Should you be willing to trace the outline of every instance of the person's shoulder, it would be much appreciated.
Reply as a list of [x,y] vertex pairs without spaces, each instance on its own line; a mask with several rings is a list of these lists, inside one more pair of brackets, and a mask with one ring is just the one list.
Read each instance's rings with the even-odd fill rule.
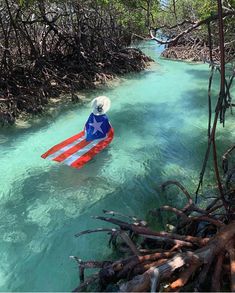
[[102,120],[108,120],[108,118],[106,114],[96,115],[92,114],[96,117],[94,118],[98,118],[96,119],[101,121]]
[[100,115],[105,119],[109,120],[108,119],[108,116],[105,114]]

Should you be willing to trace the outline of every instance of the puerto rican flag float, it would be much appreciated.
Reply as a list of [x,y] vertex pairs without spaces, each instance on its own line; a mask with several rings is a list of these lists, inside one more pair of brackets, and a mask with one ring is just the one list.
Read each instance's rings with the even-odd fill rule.
[[54,146],[41,156],[42,158],[51,160],[68,165],[75,168],[79,169],[85,165],[89,161],[97,154],[109,145],[113,138],[114,134],[114,130],[109,122],[108,118],[104,113],[108,110],[110,106],[110,102],[108,98],[104,96],[100,96],[93,100],[93,113],[91,113],[85,125],[84,130],[70,138]]

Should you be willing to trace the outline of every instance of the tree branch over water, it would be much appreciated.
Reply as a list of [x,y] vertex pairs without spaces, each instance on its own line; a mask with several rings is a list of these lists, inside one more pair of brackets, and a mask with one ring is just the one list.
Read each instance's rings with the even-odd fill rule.
[[[160,44],[176,44],[179,39],[185,35],[193,31],[199,27],[205,24],[209,24],[211,22],[218,20],[219,17],[218,13],[217,15],[213,15],[205,19],[197,21],[198,22],[193,22],[189,20],[185,20],[180,23],[170,27],[168,26],[162,26],[158,28],[150,28],[149,32],[152,39],[153,40],[154,40]],[[170,40],[163,40],[156,37],[155,36],[158,30],[164,28],[166,28],[170,30],[174,28],[179,27],[186,24],[190,24],[193,25],[184,30],[176,36],[173,38],[168,39]],[[235,11],[228,11],[230,12],[223,13],[223,17],[235,16]]]

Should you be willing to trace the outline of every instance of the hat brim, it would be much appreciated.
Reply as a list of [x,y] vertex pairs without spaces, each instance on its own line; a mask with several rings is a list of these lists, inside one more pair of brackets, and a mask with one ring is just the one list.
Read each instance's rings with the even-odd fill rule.
[[102,115],[106,113],[110,108],[111,106],[111,102],[109,98],[105,96],[99,96],[92,100],[91,104],[92,108],[92,111],[94,115]]

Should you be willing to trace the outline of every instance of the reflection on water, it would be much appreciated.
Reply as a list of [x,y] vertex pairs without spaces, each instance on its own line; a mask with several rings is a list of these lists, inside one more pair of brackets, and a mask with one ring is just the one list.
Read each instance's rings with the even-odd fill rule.
[[[144,51],[157,61],[149,69],[138,74],[130,74],[117,83],[110,87],[86,93],[87,98],[93,98],[98,94],[108,95],[112,101],[112,107],[109,113],[110,120],[115,130],[115,136],[111,145],[83,168],[79,170],[41,159],[40,155],[55,144],[77,133],[82,129],[90,111],[88,105],[72,106],[56,118],[47,117],[39,123],[30,127],[27,123],[22,123],[14,128],[1,130],[0,137],[0,219],[0,231],[2,236],[0,242],[0,291],[71,291],[77,284],[78,280],[76,266],[68,257],[75,254],[84,259],[107,259],[111,252],[104,244],[107,243],[107,235],[99,234],[89,235],[76,239],[73,235],[80,230],[106,225],[91,219],[92,215],[100,214],[103,209],[113,209],[142,218],[146,216],[147,210],[166,202],[177,205],[181,197],[177,190],[163,194],[158,187],[165,179],[178,179],[192,192],[195,188],[206,144],[207,106],[207,78],[209,74],[207,65],[195,65],[159,59],[159,49],[155,43],[145,42]],[[224,143],[219,145],[219,151],[224,150],[234,138],[233,131],[229,137],[225,135],[233,129],[231,124],[221,134]],[[208,170],[207,177],[212,173]]]

